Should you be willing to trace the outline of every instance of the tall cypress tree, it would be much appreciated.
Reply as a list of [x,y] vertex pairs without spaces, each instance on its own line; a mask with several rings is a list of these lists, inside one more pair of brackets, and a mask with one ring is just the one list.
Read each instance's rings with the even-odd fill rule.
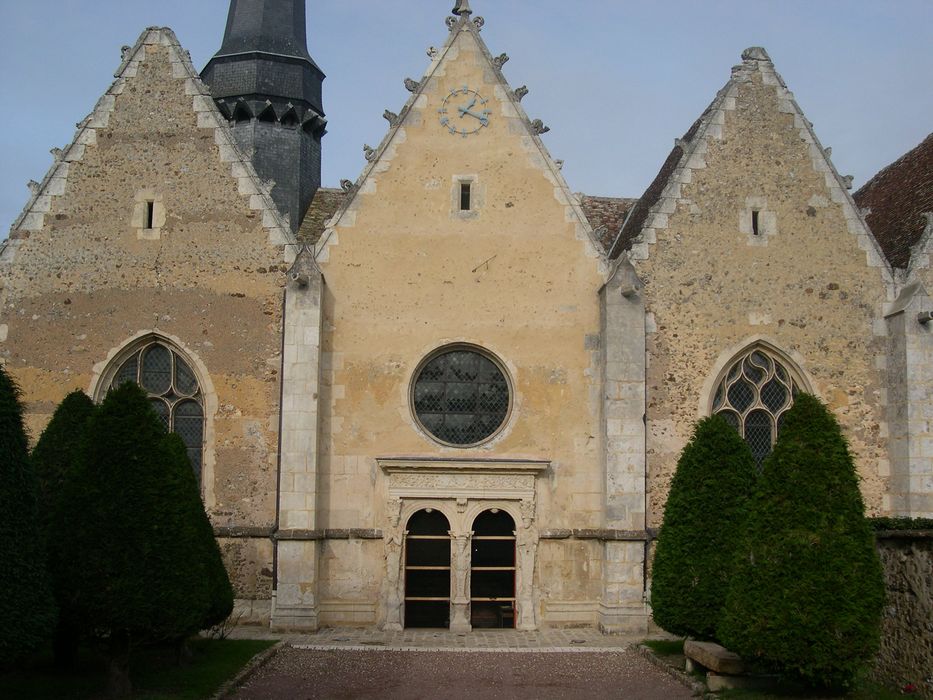
[[58,548],[54,546],[57,535],[53,527],[62,504],[62,489],[65,478],[76,466],[82,446],[85,442],[90,418],[96,409],[90,398],[81,391],[76,391],[69,394],[58,407],[32,452],[31,459],[39,483],[39,524],[43,542],[48,556],[49,573],[59,613],[54,639],[55,658],[58,664],[64,666],[70,665],[78,643],[78,632],[72,619],[71,601],[72,587],[63,574],[61,564],[57,557]]
[[773,453],[766,459],[750,509],[720,631],[723,642],[736,652],[784,674],[815,685],[845,686],[872,656],[878,644],[880,616],[884,593],[881,568],[864,508],[853,460],[834,416],[813,396],[800,394],[787,414]]
[[756,477],[755,461],[746,443],[721,416],[713,416],[702,420],[696,425],[693,436],[681,454],[668,497],[653,564],[651,599],[654,621],[672,634],[702,638],[714,637],[728,589],[732,566],[748,502]]
[[106,639],[110,647],[111,695],[126,695],[129,691],[128,663],[130,650],[137,644],[163,640],[178,640],[198,630],[209,609],[209,591],[197,524],[192,524],[183,478],[173,451],[168,446],[165,429],[140,387],[127,382],[110,392],[89,423],[87,440],[77,467],[66,478],[58,528],[63,570],[73,588],[74,617],[86,634]]
[[178,480],[178,489],[186,510],[184,517],[186,523],[196,528],[199,550],[190,554],[199,558],[204,567],[209,597],[209,606],[199,628],[205,629],[219,624],[225,620],[233,610],[234,594],[210,521],[206,513],[200,496],[199,487],[188,457],[185,444],[179,436],[173,433],[166,436],[166,446],[173,459],[173,470]]
[[46,557],[38,531],[37,502],[37,484],[28,456],[28,442],[24,426],[20,389],[0,364],[0,505],[0,622],[0,666],[5,666],[37,648],[51,636],[55,621],[55,610],[46,568]]

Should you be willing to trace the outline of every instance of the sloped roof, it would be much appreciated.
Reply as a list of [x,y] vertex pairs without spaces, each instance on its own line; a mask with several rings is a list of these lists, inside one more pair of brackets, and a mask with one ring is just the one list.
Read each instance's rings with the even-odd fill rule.
[[652,208],[656,205],[681,161],[685,151],[681,144],[689,144],[695,137],[701,125],[709,116],[715,108],[720,99],[720,94],[691,126],[680,140],[673,148],[656,176],[632,209],[631,213],[618,235],[618,240],[610,242],[606,248],[610,258],[614,259],[630,248],[635,238],[640,234]]
[[933,132],[922,143],[880,171],[853,195],[854,199],[860,208],[869,210],[866,220],[892,266],[897,268],[906,269],[910,261],[911,248],[918,243],[926,227],[924,212],[933,212]]
[[634,198],[602,197],[577,193],[580,204],[598,239],[604,251],[608,251],[625,221],[627,215],[638,200]]
[[312,246],[317,242],[325,229],[326,223],[332,218],[346,198],[347,192],[341,189],[321,187],[317,190],[298,231],[296,237],[300,243]]

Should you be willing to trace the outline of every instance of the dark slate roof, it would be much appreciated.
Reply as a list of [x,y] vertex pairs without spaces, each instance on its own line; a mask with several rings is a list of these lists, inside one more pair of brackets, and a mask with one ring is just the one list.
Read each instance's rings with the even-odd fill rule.
[[251,52],[257,52],[301,58],[311,61],[306,44],[306,0],[231,0],[223,43],[218,55],[227,55]]
[[[596,232],[602,246],[607,252],[622,225],[628,212],[638,200],[631,198],[599,197],[578,194],[585,215]],[[331,219],[345,200],[347,193],[341,189],[321,187],[317,192],[296,235],[299,241],[308,245],[314,245],[323,233],[326,222]]]
[[593,228],[602,247],[607,252],[620,231],[628,213],[638,200],[633,198],[599,197],[578,193],[577,196],[585,215]]
[[[614,260],[624,251],[630,249],[634,240],[641,232],[651,210],[657,203],[684,154],[683,148],[679,144],[674,146],[657,175],[633,208],[629,217],[618,236],[619,240],[614,243],[610,251],[611,256]],[[696,135],[701,125],[713,109],[720,96],[716,99],[692,125],[683,136],[682,142],[687,145]]]
[[910,250],[919,240],[926,226],[925,212],[933,212],[933,132],[922,143],[880,171],[852,196],[861,209],[871,210],[865,219],[891,265],[896,268],[906,269],[910,261]]
[[308,209],[296,236],[299,242],[309,245],[314,245],[323,233],[327,221],[331,219],[344,201],[347,194],[344,190],[340,189],[322,187],[318,189]]

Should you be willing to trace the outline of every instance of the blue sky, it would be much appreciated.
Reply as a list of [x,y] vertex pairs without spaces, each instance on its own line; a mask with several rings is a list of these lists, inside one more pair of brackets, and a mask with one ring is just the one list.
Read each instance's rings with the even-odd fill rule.
[[[526,83],[531,91],[523,103],[532,118],[540,118],[552,129],[543,139],[554,157],[565,161],[564,174],[573,190],[598,195],[639,196],[660,167],[672,145],[722,87],[745,46],[764,45],[826,146],[833,146],[833,160],[842,174],[854,174],[856,187],[933,131],[933,2],[929,0],[717,0],[662,2],[614,0],[472,0],[473,11],[487,20],[482,34],[494,55],[505,52],[512,58],[503,71],[514,88]],[[200,69],[220,46],[229,0],[0,0],[0,78],[8,125],[0,134],[0,239],[28,200],[27,181],[41,179],[51,163],[50,148],[63,147],[112,80],[123,44],[132,44],[147,25],[171,26]],[[408,95],[403,86],[404,77],[420,78],[427,66],[426,47],[441,45],[448,34],[444,22],[453,0],[308,0],[309,49],[328,77],[323,90],[330,131],[324,141],[324,183],[335,187],[341,178],[355,179],[364,165],[361,145],[378,143],[387,127],[382,110],[399,111]]]

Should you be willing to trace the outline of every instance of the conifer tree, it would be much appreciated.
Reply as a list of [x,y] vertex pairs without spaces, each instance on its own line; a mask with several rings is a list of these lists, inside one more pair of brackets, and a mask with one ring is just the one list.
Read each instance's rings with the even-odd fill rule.
[[32,452],[31,459],[39,485],[40,533],[48,557],[49,573],[59,613],[54,639],[55,660],[61,667],[70,665],[78,643],[78,633],[71,616],[70,603],[72,588],[62,574],[60,562],[56,558],[57,548],[53,545],[57,536],[53,526],[62,503],[62,487],[66,476],[74,469],[86,437],[89,421],[96,408],[89,397],[79,390],[69,394],[58,407]]
[[853,461],[835,418],[814,396],[800,394],[787,415],[774,451],[766,460],[754,494],[720,630],[722,641],[741,656],[799,680],[822,686],[846,686],[864,663],[871,658],[878,644],[880,616],[884,596],[882,574],[859,488]]
[[748,502],[756,477],[755,461],[746,443],[721,416],[712,416],[697,423],[692,438],[681,454],[668,496],[653,565],[651,600],[654,621],[662,628],[674,634],[708,639],[714,637],[728,589],[732,564]]
[[55,623],[55,610],[47,573],[44,548],[38,535],[37,496],[36,480],[28,456],[28,442],[24,426],[19,388],[0,364],[0,666],[5,666],[37,648],[50,637]]
[[139,643],[181,639],[199,629],[209,610],[209,592],[198,523],[190,517],[190,500],[185,488],[191,485],[190,465],[186,465],[184,477],[173,450],[169,448],[164,428],[142,390],[134,384],[126,383],[110,392],[90,420],[86,442],[77,467],[66,478],[59,524],[62,566],[73,592],[75,619],[85,634],[108,640],[111,695],[120,696],[130,693],[128,666],[130,650]]
[[234,602],[234,593],[209,519],[204,509],[199,491],[199,487],[188,457],[185,444],[179,436],[173,433],[166,436],[167,447],[175,463],[174,468],[180,482],[179,486],[189,511],[186,517],[196,524],[201,550],[199,556],[205,568],[205,574],[209,592],[209,607],[199,628],[204,629],[220,624],[232,613]]

